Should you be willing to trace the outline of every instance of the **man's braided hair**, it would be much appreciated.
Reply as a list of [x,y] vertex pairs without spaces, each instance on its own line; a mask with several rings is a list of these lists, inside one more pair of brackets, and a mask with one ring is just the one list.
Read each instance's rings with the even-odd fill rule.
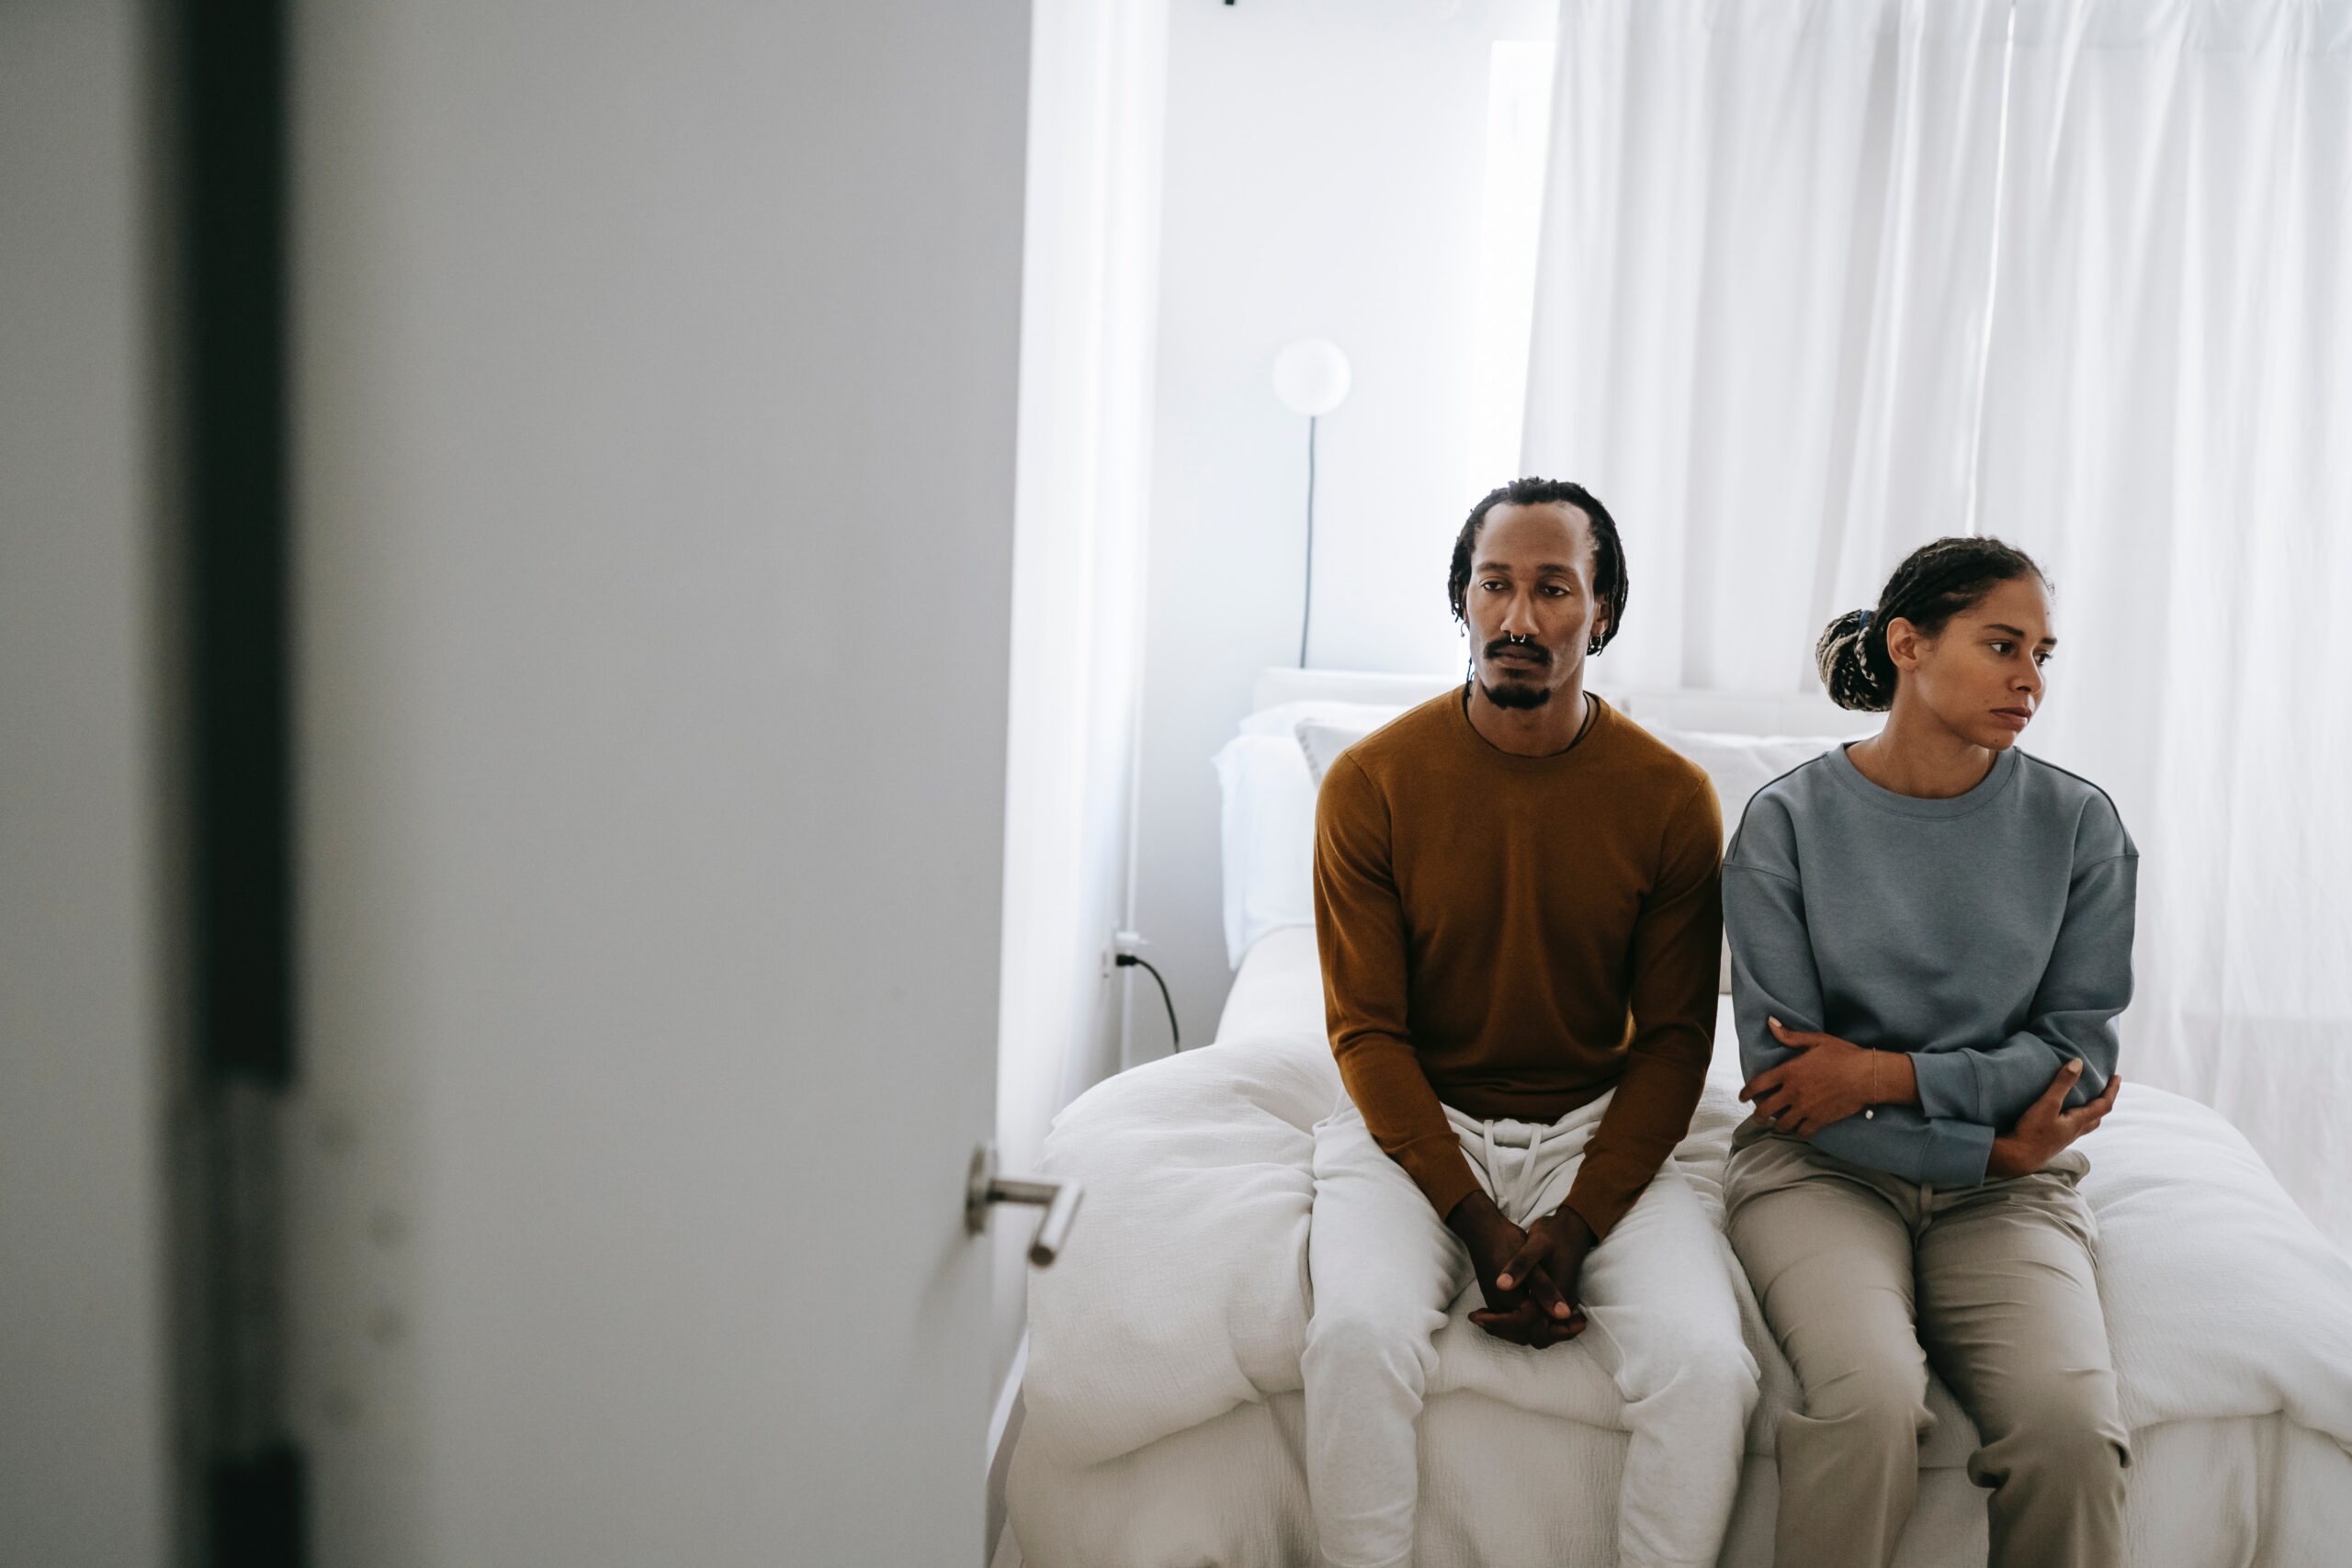
[[1490,491],[1473,508],[1454,541],[1447,592],[1453,618],[1466,626],[1466,592],[1470,581],[1476,537],[1488,513],[1498,504],[1528,505],[1564,503],[1580,510],[1589,521],[1594,547],[1593,592],[1608,617],[1598,642],[1604,647],[1618,635],[1629,586],[1623,553],[1615,522],[1602,502],[1576,482],[1535,478],[1521,478]]

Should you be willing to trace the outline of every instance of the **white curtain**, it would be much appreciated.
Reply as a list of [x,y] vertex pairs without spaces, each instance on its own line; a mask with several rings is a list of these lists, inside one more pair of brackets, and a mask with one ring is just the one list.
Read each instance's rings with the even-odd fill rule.
[[2309,1212],[2340,1239],[2352,1235],[2352,4],[2332,0],[2022,0],[2018,7],[1998,263],[1979,464],[1980,526],[2032,550],[2057,581],[2059,651],[2050,707],[2028,744],[2107,785],[2142,846],[2141,926],[2124,1071],[2211,1102],[2249,1134]]
[[1962,527],[1987,299],[2007,6],[1997,0],[1563,0],[1521,471],[1582,480],[1611,507],[1624,533],[1633,586],[1623,631],[1602,662],[1618,685],[1792,692],[1809,677],[1812,639],[1834,613],[1861,600],[1912,543]]
[[1815,689],[1809,648],[1831,613],[1868,603],[1901,555],[1939,533],[1994,532],[2035,552],[2058,582],[2060,652],[2050,705],[2027,743],[2109,788],[2143,849],[2138,998],[2125,1020],[2125,1076],[2199,1097],[2236,1121],[2320,1224],[2352,1244],[2352,637],[2340,630],[2352,580],[2352,0],[1565,0],[1525,443],[1526,470],[1586,479],[1621,517],[1634,584],[1623,641],[1603,660],[1621,682],[1778,692]]
[[[1166,0],[1040,0],[1034,6],[1015,516],[998,1063],[997,1145],[1008,1171],[1034,1171],[1051,1117],[1085,1088],[1119,1068],[1118,998],[1102,965],[1110,933],[1126,923],[1131,791],[1136,725],[1158,307],[1161,149],[1169,28]],[[1025,1230],[998,1224],[996,1378],[1004,1378],[1023,1318]],[[1001,583],[941,583],[943,592],[1001,592]],[[942,778],[953,779],[956,760],[942,758]]]

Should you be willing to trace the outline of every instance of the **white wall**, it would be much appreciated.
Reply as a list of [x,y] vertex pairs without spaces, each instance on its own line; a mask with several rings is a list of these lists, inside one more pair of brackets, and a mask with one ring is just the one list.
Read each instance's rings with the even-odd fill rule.
[[[1275,402],[1268,377],[1275,353],[1296,336],[1328,336],[1351,357],[1353,391],[1319,428],[1314,664],[1403,672],[1453,669],[1461,649],[1442,595],[1450,541],[1478,491],[1468,482],[1488,84],[1495,42],[1551,36],[1555,0],[1247,0],[1174,7],[1170,54],[1155,471],[1145,687],[1138,919],[1172,985],[1188,1046],[1208,1041],[1229,983],[1217,909],[1217,795],[1209,761],[1244,711],[1259,668],[1296,660],[1303,551],[1306,423]],[[1167,1026],[1148,977],[1136,979],[1129,1011],[1136,1055],[1163,1051]]]
[[153,205],[147,7],[107,0],[0,5],[0,1559],[51,1568],[137,1568],[166,1562],[170,1533],[163,1141],[167,963],[161,805],[164,784],[154,474]]

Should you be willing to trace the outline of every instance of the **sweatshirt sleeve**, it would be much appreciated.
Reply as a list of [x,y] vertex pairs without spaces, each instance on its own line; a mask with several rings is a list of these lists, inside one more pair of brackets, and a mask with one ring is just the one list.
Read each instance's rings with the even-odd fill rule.
[[2128,1005],[2132,990],[2132,953],[2135,919],[2137,855],[2111,807],[2101,797],[2077,838],[2077,860],[2070,877],[2065,912],[2046,968],[2032,998],[2026,1027],[1988,1047],[1912,1053],[1922,1111],[1931,1117],[1963,1118],[1997,1129],[2010,1128],[2067,1061],[2080,1057],[2086,1067],[2065,1103],[2077,1106],[2102,1092],[2116,1067],[2119,1051],[2115,1018]]
[[1408,935],[1392,870],[1388,808],[1377,787],[1353,758],[1343,752],[1329,770],[1317,801],[1315,862],[1316,927],[1324,980],[1328,1030],[1342,1081],[1378,1145],[1407,1170],[1442,1218],[1479,1185],[1414,1050],[1408,1029]]
[[[1761,794],[1752,802],[1724,869],[1723,898],[1733,965],[1733,990],[1743,1077],[1749,1080],[1794,1055],[1771,1035],[1767,1020],[1775,1018],[1792,1031],[1831,1032],[1806,921],[1794,827],[1786,800]],[[1873,1118],[1851,1117],[1818,1129],[1810,1141],[1826,1154],[1939,1188],[1975,1186],[1984,1179],[1993,1139],[1993,1127],[1972,1121],[1927,1115],[1906,1106],[1879,1106]]]
[[1711,785],[1702,776],[1668,823],[1661,843],[1657,871],[1636,916],[1630,950],[1632,1032],[1623,1073],[1565,1202],[1603,1239],[1645,1190],[1675,1145],[1685,1136],[1703,1087],[1713,1040],[1722,935],[1720,810]]

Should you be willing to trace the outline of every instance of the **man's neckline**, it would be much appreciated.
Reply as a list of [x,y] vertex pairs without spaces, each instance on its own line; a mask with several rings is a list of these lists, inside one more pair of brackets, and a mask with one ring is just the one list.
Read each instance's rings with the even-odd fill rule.
[[1474,682],[1465,680],[1455,705],[1463,729],[1488,755],[1514,765],[1551,766],[1573,758],[1598,736],[1605,721],[1606,701],[1588,689],[1582,692],[1587,713],[1576,739],[1566,747],[1553,752],[1533,755],[1510,751],[1497,745],[1478,728],[1469,713]]

